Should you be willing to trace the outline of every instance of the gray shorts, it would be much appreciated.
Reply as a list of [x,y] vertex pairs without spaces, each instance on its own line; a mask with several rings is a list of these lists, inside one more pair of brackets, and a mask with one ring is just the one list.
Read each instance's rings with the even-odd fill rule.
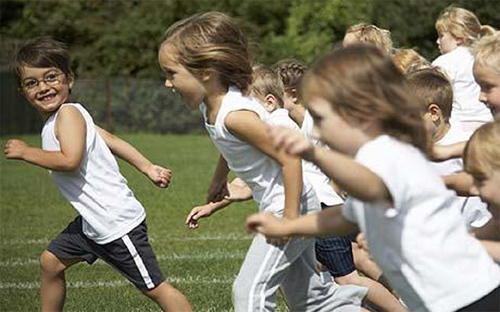
[[164,281],[163,277],[151,245],[148,240],[146,220],[144,221],[124,236],[109,243],[101,245],[86,237],[82,230],[82,217],[78,216],[48,245],[47,250],[54,254],[58,259],[80,259],[85,260],[88,264],[93,264],[98,258],[103,260],[123,275],[138,288],[145,291],[153,289]]

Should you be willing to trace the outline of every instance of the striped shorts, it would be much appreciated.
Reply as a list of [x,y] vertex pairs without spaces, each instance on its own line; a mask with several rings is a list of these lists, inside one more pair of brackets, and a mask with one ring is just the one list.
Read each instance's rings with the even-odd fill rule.
[[146,220],[144,221],[124,236],[109,243],[101,245],[96,243],[85,236],[82,230],[82,217],[78,216],[50,243],[47,249],[60,259],[81,259],[86,261],[87,263],[92,264],[99,258],[107,263],[123,275],[139,289],[145,291],[153,289],[164,281],[163,277],[151,245],[148,240]]

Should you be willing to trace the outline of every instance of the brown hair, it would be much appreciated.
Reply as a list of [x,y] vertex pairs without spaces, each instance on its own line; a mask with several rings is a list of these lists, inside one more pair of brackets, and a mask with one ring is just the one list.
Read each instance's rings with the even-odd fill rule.
[[487,25],[481,25],[475,14],[465,9],[453,6],[449,6],[442,11],[436,21],[435,26],[438,33],[448,32],[457,39],[462,39],[465,46],[469,46],[471,45],[482,36],[490,34],[493,28]]
[[275,71],[279,76],[284,86],[285,90],[297,89],[299,87],[301,79],[308,67],[301,62],[297,60],[291,59],[286,59],[280,61],[276,63],[273,67]]
[[474,176],[483,176],[488,172],[494,170],[500,170],[500,119],[496,118],[493,122],[486,123],[476,130],[467,143],[464,152],[464,170]]
[[428,68],[422,69],[409,74],[407,78],[410,89],[419,101],[425,110],[431,104],[435,104],[439,107],[446,122],[450,119],[453,100],[453,88],[448,78],[443,75],[441,71],[435,68]]
[[389,30],[383,29],[371,24],[364,23],[360,23],[349,27],[345,34],[352,33],[360,43],[373,44],[384,52],[388,55],[391,55],[393,52],[393,45],[391,37],[391,33]]
[[473,45],[471,49],[473,54],[475,58],[475,64],[479,64],[483,67],[492,69],[494,71],[500,76],[500,31],[498,31],[493,34],[482,38]]
[[62,71],[67,76],[73,76],[70,66],[70,60],[68,48],[66,44],[47,36],[33,38],[17,47],[13,55],[11,63],[11,70],[20,84],[21,80],[22,74],[22,67],[27,66],[41,68],[55,67]]
[[220,12],[209,12],[207,13],[200,13],[179,21],[170,26],[165,33],[165,38],[161,46],[169,43],[177,50],[179,62],[194,74],[200,74],[206,70],[212,70],[219,74],[222,82],[226,87],[233,86],[240,88],[243,93],[247,91],[252,79],[252,58],[247,39],[242,30],[232,18]]
[[393,60],[396,66],[402,73],[406,75],[416,70],[422,69],[423,68],[428,67],[432,64],[415,50],[413,49],[398,49],[393,56]]
[[284,105],[283,97],[284,91],[284,87],[282,82],[277,73],[271,69],[267,67],[263,66],[255,66],[253,72],[253,76],[252,83],[250,87],[250,92],[264,96],[264,97],[269,94],[273,95],[277,101],[277,105],[282,109]]
[[326,54],[317,61],[304,76],[303,86],[300,90],[303,101],[306,105],[311,97],[318,96],[329,102],[334,110],[349,123],[356,124],[367,121],[379,124],[383,132],[400,140],[414,145],[426,153],[428,151],[426,130],[421,116],[422,108],[410,93],[404,77],[395,66],[391,59],[373,45],[363,45],[357,44]]

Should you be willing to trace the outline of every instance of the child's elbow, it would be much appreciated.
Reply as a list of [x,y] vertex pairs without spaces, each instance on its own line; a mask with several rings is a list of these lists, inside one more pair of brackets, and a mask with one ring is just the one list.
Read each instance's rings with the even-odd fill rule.
[[66,161],[62,163],[61,163],[58,171],[69,172],[73,172],[78,170],[81,164],[81,159],[70,159]]

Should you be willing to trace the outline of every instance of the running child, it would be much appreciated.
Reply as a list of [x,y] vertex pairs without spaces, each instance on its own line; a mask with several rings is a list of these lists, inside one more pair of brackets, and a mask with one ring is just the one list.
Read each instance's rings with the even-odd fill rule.
[[[460,142],[467,141],[468,135],[458,126],[450,124],[449,120],[450,118],[453,100],[453,89],[449,80],[438,68],[427,68],[410,73],[407,77],[410,89],[424,110],[423,118],[428,134],[434,145],[444,146],[454,144]],[[476,196],[471,197],[457,196],[457,200],[461,204],[453,206],[459,207],[469,229],[475,231],[484,226],[491,218],[491,214],[484,203]],[[432,165],[436,170],[440,176],[446,176],[463,172],[463,163],[461,158],[453,158],[444,161],[432,162]]]
[[[471,49],[475,59],[473,69],[474,78],[480,87],[479,99],[490,111],[494,118],[500,116],[500,32],[496,31],[492,35],[483,37],[473,45]],[[447,186],[455,191],[459,194],[465,196],[469,195],[473,182],[472,177],[465,173],[447,177],[445,180]],[[442,158],[458,157],[462,156],[465,143],[456,145],[447,151]]]
[[45,122],[42,132],[42,149],[31,147],[21,140],[9,140],[3,150],[7,158],[22,160],[47,169],[63,195],[77,211],[79,216],[51,242],[40,258],[42,270],[41,287],[42,311],[63,311],[66,292],[65,270],[82,261],[92,264],[100,258],[121,273],[143,293],[152,299],[165,311],[191,311],[190,305],[185,297],[171,285],[165,282],[152,248],[148,241],[145,210],[128,187],[127,182],[120,172],[117,163],[106,143],[110,145],[114,152],[144,173],[160,187],[167,187],[172,172],[161,167],[153,165],[135,149],[127,143],[96,127],[90,115],[81,104],[67,102],[74,80],[70,67],[69,54],[66,45],[47,37],[40,37],[21,45],[14,55],[12,67],[18,79],[21,93],[38,110]]
[[[301,134],[287,129],[273,129],[272,133],[276,146],[282,150],[315,163],[350,195],[342,209],[329,209],[293,220],[279,219],[269,214],[262,213],[248,217],[247,224],[250,229],[274,238],[302,235],[309,236],[341,235],[360,228],[365,235],[372,256],[382,269],[389,282],[401,296],[410,311],[471,311],[495,311],[499,309],[498,297],[500,293],[500,267],[495,264],[482,245],[468,233],[459,211],[450,207],[454,202],[454,193],[446,189],[442,181],[431,167],[423,153],[427,148],[427,138],[421,115],[422,111],[409,92],[404,77],[389,58],[373,46],[353,46],[326,55],[317,61],[303,79],[301,95],[314,120],[319,136],[332,150],[316,147]],[[463,270],[473,267],[473,271]]]
[[[358,257],[358,260],[370,273],[374,271],[380,272],[377,277],[380,278],[381,272],[372,261],[363,258],[363,251],[357,248],[357,244],[350,243],[356,232],[346,236],[335,236],[316,239],[315,248],[317,260],[328,269],[329,273],[339,285],[357,285],[369,288],[366,299],[368,303],[376,306],[383,311],[407,311],[399,302],[386,288],[376,281],[360,275],[356,272],[354,257]],[[306,71],[306,66],[295,60],[282,60],[275,65],[274,69],[278,74],[284,86],[283,106],[289,111],[294,121],[300,126],[304,136],[316,146],[325,146],[316,137],[313,130],[314,122],[311,116],[299,99],[298,94],[299,81]],[[328,209],[337,206],[341,206],[344,202],[334,189],[331,179],[322,172],[314,163],[303,161],[304,174],[311,183],[319,199],[323,209]],[[357,251],[357,255],[352,254]]]
[[493,222],[495,225],[491,227],[491,236],[495,241],[482,241],[491,256],[498,262],[500,262],[500,186],[500,119],[496,119],[494,122],[488,123],[482,126],[476,131],[468,142],[464,154],[465,170],[474,177],[474,190],[489,207],[493,215]]
[[[221,13],[210,12],[195,15],[175,23],[167,31],[159,52],[159,64],[166,74],[165,86],[180,94],[186,105],[193,109],[200,109],[208,133],[221,154],[210,188],[207,202],[216,202],[227,194],[227,175],[230,169],[249,186],[260,210],[275,214],[285,219],[296,219],[299,215],[321,209],[310,184],[302,178],[301,159],[279,152],[274,148],[264,120],[268,115],[264,107],[247,96],[252,79],[252,65],[246,37],[234,20]],[[359,296],[349,296],[343,288],[334,288],[332,284],[323,284],[315,270],[314,239],[292,238],[284,244],[269,244],[263,235],[257,235],[252,243],[233,286],[235,311],[273,311],[276,307],[275,294],[280,286],[292,311],[359,311],[361,299],[366,291],[359,292]],[[342,298],[354,298],[350,301],[338,300],[340,294]]]
[[465,9],[451,6],[443,10],[437,19],[435,25],[438,35],[437,44],[441,55],[432,62],[432,65],[440,67],[444,69],[451,81],[454,92],[454,99],[451,117],[451,123],[458,123],[469,135],[482,124],[492,120],[489,110],[480,102],[479,98],[480,88],[474,79],[473,70],[474,58],[469,49],[474,43],[483,36],[490,34],[491,28],[486,26],[482,26],[476,16],[471,12]]

